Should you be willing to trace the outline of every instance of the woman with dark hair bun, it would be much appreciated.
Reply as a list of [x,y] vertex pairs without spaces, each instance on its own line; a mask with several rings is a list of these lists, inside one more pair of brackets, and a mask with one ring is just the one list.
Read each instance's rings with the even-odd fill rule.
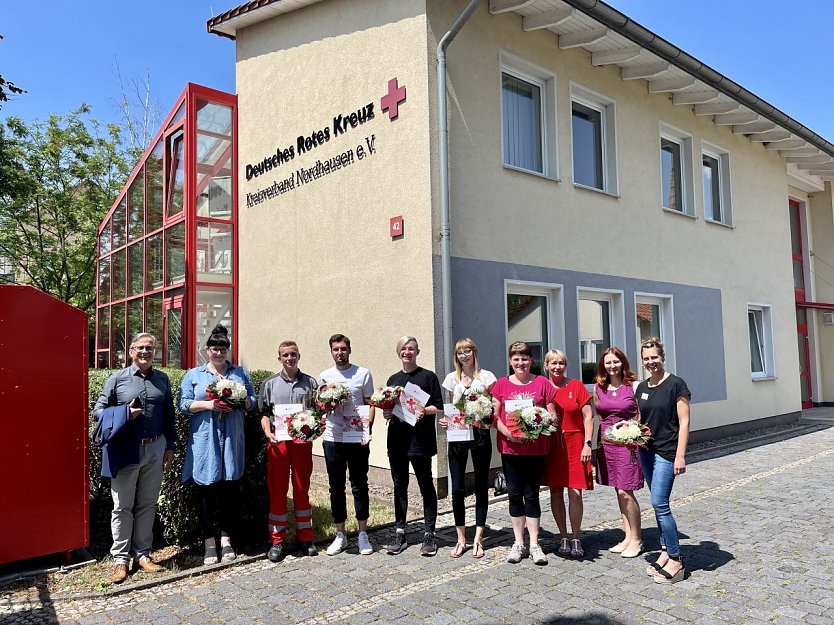
[[[197,485],[200,511],[200,520],[205,549],[204,564],[208,565],[235,559],[236,555],[229,539],[234,532],[240,492],[237,482],[244,471],[244,410],[234,409],[227,403],[209,396],[208,389],[210,385],[226,380],[243,385],[246,395],[244,402],[248,411],[257,398],[247,369],[229,362],[230,342],[227,329],[219,324],[213,330],[206,343],[207,364],[190,369],[182,379],[180,406],[183,413],[190,414],[191,419],[182,474],[182,483],[192,482]],[[219,558],[216,542],[216,530],[220,531],[221,547]]]

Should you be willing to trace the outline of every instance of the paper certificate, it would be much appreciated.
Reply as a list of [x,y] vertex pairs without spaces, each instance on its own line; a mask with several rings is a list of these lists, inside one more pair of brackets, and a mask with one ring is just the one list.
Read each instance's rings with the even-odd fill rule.
[[407,382],[399,398],[399,403],[395,405],[392,412],[399,419],[413,426],[415,425],[418,419],[418,414],[426,405],[430,398],[429,394],[424,391],[418,386],[410,382]]
[[446,431],[448,442],[467,441],[473,440],[474,436],[472,427],[465,424],[463,415],[460,410],[452,404],[444,404],[444,416],[447,418],[448,424]]
[[303,404],[278,404],[273,406],[273,413],[274,417],[272,420],[275,438],[279,441],[287,441],[292,439],[288,432],[286,421],[286,417],[304,410]]
[[523,409],[529,407],[533,407],[534,403],[532,398],[525,399],[506,400],[504,403],[505,414],[508,414],[514,411]]
[[356,406],[351,403],[349,404],[343,404],[342,422],[342,442],[347,443],[361,443],[369,436],[368,427],[370,412],[370,406],[364,405]]

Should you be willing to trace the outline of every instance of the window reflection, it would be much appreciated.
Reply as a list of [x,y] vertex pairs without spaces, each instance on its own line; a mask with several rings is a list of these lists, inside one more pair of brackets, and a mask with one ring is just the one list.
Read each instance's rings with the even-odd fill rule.
[[181,222],[165,230],[166,270],[166,285],[177,284],[184,281],[185,275],[185,223]]
[[594,382],[597,366],[602,350],[611,345],[610,310],[610,305],[608,301],[601,300],[579,299],[579,322],[580,356],[583,383],[590,384]]
[[232,234],[232,224],[200,221],[197,226],[197,248],[196,253],[198,280],[203,281],[231,283],[232,279],[232,251],[233,247]]
[[541,374],[544,354],[549,350],[548,337],[547,298],[541,295],[531,295],[507,294],[507,314],[508,326],[507,331],[508,343],[519,341],[524,341],[532,348],[534,364],[531,370],[537,374]]

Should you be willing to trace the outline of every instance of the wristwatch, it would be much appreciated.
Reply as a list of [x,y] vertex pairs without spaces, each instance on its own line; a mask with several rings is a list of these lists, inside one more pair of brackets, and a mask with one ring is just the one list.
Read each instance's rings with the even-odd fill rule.
[[592,447],[592,440],[586,440],[585,443],[587,446]]

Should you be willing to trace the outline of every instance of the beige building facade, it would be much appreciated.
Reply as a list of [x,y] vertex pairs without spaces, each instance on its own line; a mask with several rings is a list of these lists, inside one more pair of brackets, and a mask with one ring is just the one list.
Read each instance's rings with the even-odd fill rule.
[[[249,3],[209,21],[209,31],[236,38],[239,148],[239,345],[241,362],[251,368],[277,368],[277,342],[291,337],[299,342],[303,370],[314,375],[331,365],[326,338],[338,331],[352,338],[354,362],[370,368],[379,387],[400,367],[393,348],[402,334],[416,335],[421,345],[420,364],[442,375],[450,369],[443,345],[468,335],[478,342],[482,367],[506,374],[506,347],[511,340],[527,339],[539,356],[553,347],[568,353],[571,375],[589,381],[601,348],[619,345],[639,370],[639,338],[657,333],[666,342],[668,368],[686,379],[693,393],[692,424],[695,439],[797,418],[803,405],[834,403],[834,316],[834,203],[831,192],[834,146],[766,103],[756,104],[713,69],[671,62],[675,47],[650,47],[618,22],[616,9],[595,15],[578,2],[483,0],[448,48],[446,92],[451,240],[448,276],[443,269],[437,68],[434,55],[438,42],[468,3],[462,0],[279,0]],[[384,443],[376,442],[371,455],[374,466],[387,467]],[[451,307],[452,336],[444,336],[443,305]],[[445,475],[445,458],[440,454],[436,475]],[[451,282],[451,301],[444,300],[442,286]],[[398,216],[403,229],[391,230]]]

